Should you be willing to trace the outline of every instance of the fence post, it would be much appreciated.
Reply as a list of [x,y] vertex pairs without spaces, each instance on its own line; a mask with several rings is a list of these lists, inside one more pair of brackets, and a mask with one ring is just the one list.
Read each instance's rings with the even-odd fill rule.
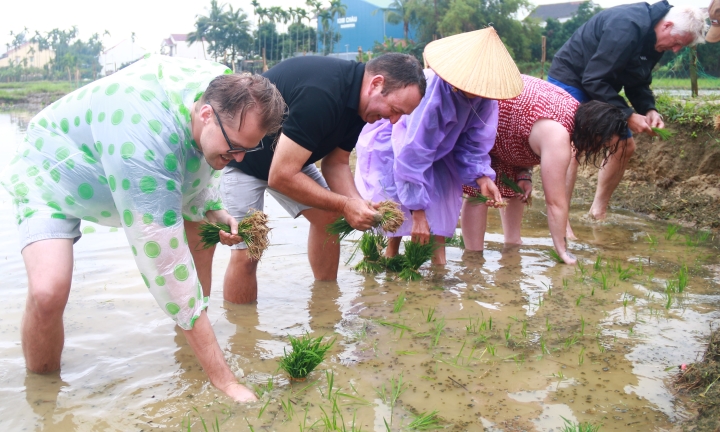
[[697,55],[696,46],[692,46],[690,49],[690,68],[691,90],[691,97],[698,97],[698,88],[697,65]]
[[546,59],[546,36],[542,36],[542,47],[541,68],[541,74],[540,79],[544,79],[544,66]]

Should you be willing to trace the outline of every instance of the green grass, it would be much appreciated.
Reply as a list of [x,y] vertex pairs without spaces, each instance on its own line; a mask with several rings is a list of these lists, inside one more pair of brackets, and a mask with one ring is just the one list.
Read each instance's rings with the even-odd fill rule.
[[565,424],[561,432],[596,432],[600,430],[600,425],[595,425],[591,423],[587,422],[576,423],[569,420],[561,416],[565,423]]
[[59,99],[61,97],[75,90],[75,83],[66,81],[31,81],[29,82],[20,82],[0,83],[0,102],[13,103],[21,103],[26,101],[29,96],[37,94],[49,93]]
[[[691,82],[689,78],[653,78],[652,87],[654,90],[663,89],[680,89],[691,90]],[[698,78],[698,87],[700,91],[713,89],[714,90],[720,89],[720,79],[702,78]]]
[[335,341],[334,339],[326,343],[322,342],[323,337],[311,338],[308,333],[303,336],[298,338],[289,335],[289,340],[293,350],[289,354],[284,350],[284,355],[280,361],[279,368],[283,370],[293,379],[303,379],[319,365],[324,359],[326,352],[331,348]]

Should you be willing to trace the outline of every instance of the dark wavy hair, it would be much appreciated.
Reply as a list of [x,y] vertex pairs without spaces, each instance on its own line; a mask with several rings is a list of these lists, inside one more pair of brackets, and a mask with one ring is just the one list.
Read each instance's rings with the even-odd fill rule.
[[[573,141],[576,152],[575,158],[580,162],[582,156],[585,160],[585,164],[589,163],[597,167],[603,166],[609,156],[617,152],[620,148],[624,149],[628,133],[628,125],[624,113],[618,108],[610,104],[598,101],[590,101],[579,106],[575,114],[574,124]],[[615,144],[610,144],[616,135],[620,137]]]

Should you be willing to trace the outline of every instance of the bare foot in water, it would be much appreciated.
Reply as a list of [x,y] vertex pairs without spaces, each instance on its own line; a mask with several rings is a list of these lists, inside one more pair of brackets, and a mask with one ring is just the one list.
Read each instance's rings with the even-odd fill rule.
[[592,206],[588,213],[589,217],[594,220],[599,221],[605,220],[607,216],[606,214],[606,210],[605,208],[601,209],[598,209]]
[[575,236],[569,221],[569,219],[566,226],[566,234],[565,236],[566,240],[577,240],[577,237]]

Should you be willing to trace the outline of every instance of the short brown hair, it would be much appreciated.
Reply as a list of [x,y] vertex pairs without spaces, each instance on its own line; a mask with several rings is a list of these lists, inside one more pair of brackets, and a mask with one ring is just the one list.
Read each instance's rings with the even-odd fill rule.
[[219,76],[212,80],[203,95],[201,100],[202,104],[209,104],[220,113],[225,115],[232,119],[239,114],[241,126],[248,108],[255,108],[260,116],[262,128],[267,130],[266,134],[274,134],[280,129],[287,106],[280,93],[274,85],[266,78],[260,75],[244,74],[226,74]]
[[366,64],[366,71],[373,75],[381,75],[385,78],[382,94],[386,95],[391,92],[412,85],[418,86],[421,97],[424,97],[427,84],[422,66],[416,58],[408,54],[396,53],[386,53],[372,59]]

